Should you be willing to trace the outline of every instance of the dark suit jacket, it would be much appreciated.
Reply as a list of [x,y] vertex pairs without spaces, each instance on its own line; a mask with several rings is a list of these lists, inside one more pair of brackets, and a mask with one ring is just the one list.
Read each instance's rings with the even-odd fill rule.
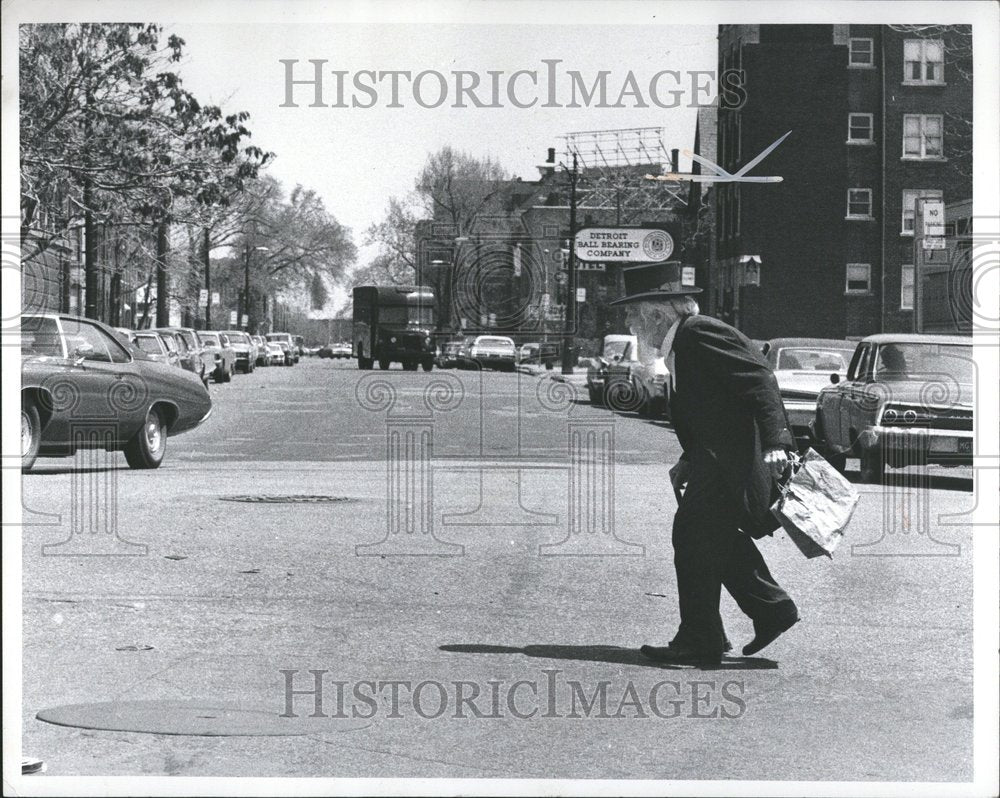
[[697,315],[684,319],[675,336],[673,346],[676,389],[671,396],[672,423],[687,460],[705,456],[716,463],[730,494],[724,498],[738,515],[737,526],[755,538],[770,534],[780,525],[768,509],[777,497],[777,487],[763,461],[763,451],[775,447],[792,448],[794,440],[789,429],[777,382],[767,361],[746,336],[731,326],[712,317]]

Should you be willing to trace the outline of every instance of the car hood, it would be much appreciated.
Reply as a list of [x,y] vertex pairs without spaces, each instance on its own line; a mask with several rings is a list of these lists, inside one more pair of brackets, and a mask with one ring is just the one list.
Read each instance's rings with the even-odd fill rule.
[[887,402],[918,405],[928,407],[960,407],[972,409],[974,401],[972,385],[960,383],[944,375],[931,375],[925,380],[879,380],[874,389],[887,398]]

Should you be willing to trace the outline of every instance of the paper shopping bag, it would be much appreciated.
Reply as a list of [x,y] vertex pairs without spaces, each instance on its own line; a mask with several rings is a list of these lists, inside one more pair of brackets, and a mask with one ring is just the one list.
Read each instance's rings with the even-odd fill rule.
[[844,534],[859,500],[859,495],[852,484],[820,455],[811,448],[800,458],[793,458],[792,475],[782,488],[780,497],[770,508],[788,535],[808,559],[823,555],[831,557]]

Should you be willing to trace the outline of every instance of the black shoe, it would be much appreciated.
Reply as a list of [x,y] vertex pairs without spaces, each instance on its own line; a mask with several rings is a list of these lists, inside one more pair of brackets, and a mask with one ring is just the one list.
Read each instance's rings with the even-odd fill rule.
[[755,628],[755,637],[747,644],[742,649],[743,654],[748,656],[759,652],[800,620],[797,616],[780,622],[763,625],[754,624]]
[[643,645],[640,649],[640,655],[649,660],[663,664],[686,665],[718,665],[722,658],[722,652],[697,649],[682,645],[655,646]]

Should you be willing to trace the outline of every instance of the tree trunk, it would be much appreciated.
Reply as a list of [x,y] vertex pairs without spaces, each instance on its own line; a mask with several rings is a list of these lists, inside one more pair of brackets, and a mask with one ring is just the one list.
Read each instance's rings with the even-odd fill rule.
[[205,289],[208,295],[205,308],[205,329],[209,331],[212,327],[211,318],[211,305],[212,301],[211,292],[210,267],[210,230],[205,226],[203,236],[203,260],[205,271]]
[[166,327],[170,325],[169,310],[169,298],[168,294],[169,286],[167,267],[167,258],[169,249],[168,238],[168,225],[165,220],[158,223],[156,234],[156,276],[157,294],[156,323],[158,327]]
[[97,259],[97,227],[92,209],[93,195],[90,179],[84,179],[83,188],[84,222],[84,261],[85,283],[85,318],[100,320],[99,291],[99,275]]

